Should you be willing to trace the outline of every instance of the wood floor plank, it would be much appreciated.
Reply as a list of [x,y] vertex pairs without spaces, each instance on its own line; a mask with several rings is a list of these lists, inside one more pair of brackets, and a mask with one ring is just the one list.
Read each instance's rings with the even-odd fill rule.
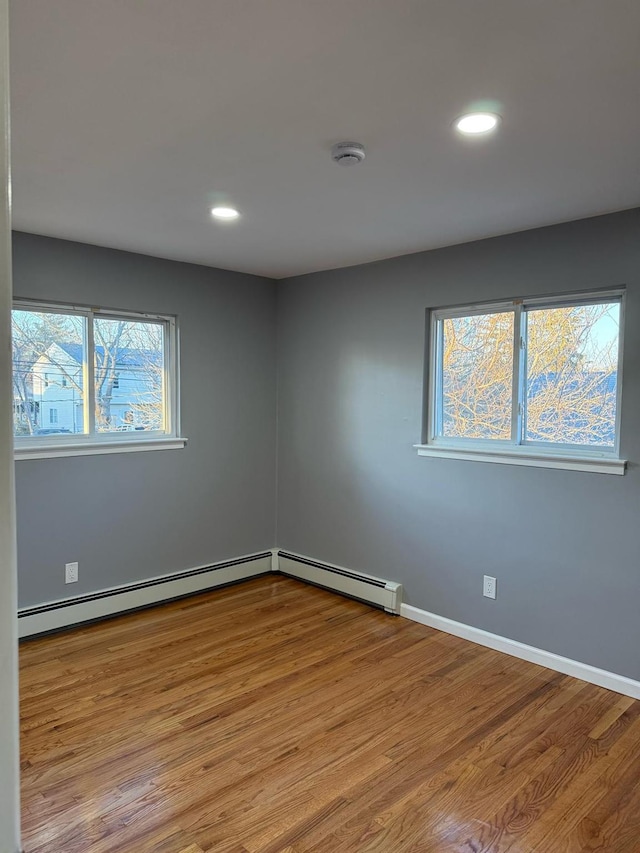
[[26,853],[378,853],[640,853],[640,703],[280,576],[263,578],[21,645],[23,836]]

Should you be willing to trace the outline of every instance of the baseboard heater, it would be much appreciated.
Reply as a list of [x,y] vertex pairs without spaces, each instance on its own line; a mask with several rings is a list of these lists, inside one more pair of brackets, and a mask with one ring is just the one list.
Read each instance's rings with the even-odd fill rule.
[[18,613],[18,633],[21,638],[47,633],[184,597],[200,592],[250,579],[272,571],[272,551],[267,551],[148,580],[103,590],[93,593],[22,609]]
[[374,577],[366,574],[353,571],[337,566],[316,561],[303,556],[283,551],[277,551],[278,572],[379,607],[392,614],[399,614],[402,597],[402,584]]

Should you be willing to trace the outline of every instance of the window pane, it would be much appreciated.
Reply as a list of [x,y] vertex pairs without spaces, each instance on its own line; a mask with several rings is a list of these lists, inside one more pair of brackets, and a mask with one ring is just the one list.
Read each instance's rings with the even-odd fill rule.
[[511,439],[514,312],[503,312],[442,320],[442,436],[484,439]]
[[164,430],[164,324],[148,322],[95,318],[94,324],[96,405],[95,410],[96,430],[101,433],[155,430]]
[[83,375],[85,318],[81,316],[19,309],[13,309],[12,314],[13,405],[14,436],[19,437],[84,433],[84,398]]
[[527,311],[527,380],[526,439],[531,441],[593,446],[611,447],[615,445],[620,304],[616,302],[602,304]]

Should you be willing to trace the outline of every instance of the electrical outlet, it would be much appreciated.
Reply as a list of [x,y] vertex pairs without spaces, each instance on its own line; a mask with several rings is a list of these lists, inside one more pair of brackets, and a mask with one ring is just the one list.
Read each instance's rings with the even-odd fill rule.
[[74,583],[78,581],[78,571],[79,569],[78,562],[74,562],[65,564],[65,584]]
[[495,577],[487,576],[485,574],[483,584],[483,596],[487,597],[491,599],[496,599],[497,589],[497,581]]

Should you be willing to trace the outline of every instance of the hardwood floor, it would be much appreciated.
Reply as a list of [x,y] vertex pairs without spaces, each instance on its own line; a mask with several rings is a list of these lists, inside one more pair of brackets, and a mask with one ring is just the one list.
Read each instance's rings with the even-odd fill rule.
[[506,853],[576,853],[580,851],[640,852],[640,702],[275,575],[26,644],[21,647],[23,829],[25,853],[340,853],[403,853]]

